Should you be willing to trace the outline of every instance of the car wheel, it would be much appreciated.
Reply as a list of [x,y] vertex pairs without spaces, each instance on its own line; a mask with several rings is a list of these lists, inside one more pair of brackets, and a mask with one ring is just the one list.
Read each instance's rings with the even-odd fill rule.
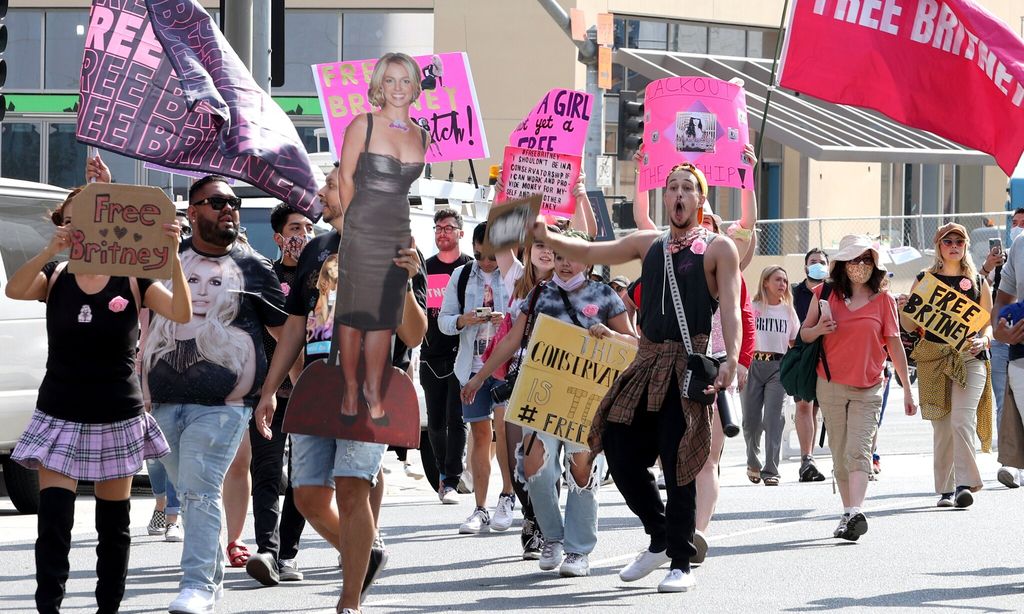
[[34,514],[38,512],[39,502],[39,484],[37,471],[27,469],[9,458],[3,459],[3,471],[6,488],[14,506],[20,512],[24,514]]

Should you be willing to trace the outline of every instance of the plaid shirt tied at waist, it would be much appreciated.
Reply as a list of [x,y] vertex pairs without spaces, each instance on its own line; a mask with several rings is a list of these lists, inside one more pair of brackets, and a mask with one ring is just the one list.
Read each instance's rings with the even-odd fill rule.
[[[688,354],[682,342],[668,341],[657,344],[641,336],[637,356],[630,366],[618,377],[601,403],[593,419],[587,442],[595,455],[604,450],[601,438],[607,422],[631,425],[636,412],[646,397],[646,411],[656,412],[661,411],[673,374],[676,379],[686,426],[677,454],[676,468],[677,484],[684,485],[693,481],[709,457],[711,443],[712,409],[685,398],[681,388],[685,375]],[[708,335],[699,335],[692,338],[693,348],[707,347]]]

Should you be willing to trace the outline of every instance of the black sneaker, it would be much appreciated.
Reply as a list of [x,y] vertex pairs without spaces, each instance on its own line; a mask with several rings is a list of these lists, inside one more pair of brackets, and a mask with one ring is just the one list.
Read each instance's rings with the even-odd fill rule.
[[277,563],[272,554],[266,552],[253,554],[248,560],[245,567],[247,574],[265,586],[274,586],[279,584],[280,578]]
[[973,504],[974,500],[970,488],[965,486],[957,486],[956,493],[954,499],[954,505],[958,508],[966,508]]
[[804,456],[799,474],[799,482],[814,482],[825,481],[825,476],[817,469],[812,456]]
[[366,574],[361,591],[360,602],[364,598],[368,590],[381,573],[387,566],[388,556],[382,540],[378,537],[374,541],[371,551]]
[[868,531],[868,524],[865,516],[861,513],[856,513],[851,516],[847,522],[845,529],[838,537],[850,541],[856,541]]
[[524,519],[521,535],[521,541],[523,549],[523,560],[539,560],[541,556],[541,550],[543,546],[543,537],[535,520],[531,519]]

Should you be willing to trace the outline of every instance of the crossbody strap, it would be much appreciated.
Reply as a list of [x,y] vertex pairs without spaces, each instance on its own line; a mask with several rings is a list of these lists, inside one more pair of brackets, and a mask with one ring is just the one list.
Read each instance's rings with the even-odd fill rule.
[[[524,353],[528,345],[530,336],[531,336],[535,321],[536,306],[541,292],[545,286],[545,282],[541,282],[533,291],[530,299],[524,331],[520,344],[520,351]],[[522,363],[522,358],[516,364],[514,372],[507,373],[506,380],[517,375]]]
[[576,314],[576,310],[571,303],[567,292],[560,286],[557,288],[560,294],[567,312],[570,318],[575,325],[581,328],[585,328],[580,322]]
[[47,286],[46,301],[49,301],[49,295],[59,276],[65,269],[68,265],[68,261],[63,261],[58,263],[47,281],[48,281]]
[[[831,381],[831,375],[827,360],[825,353],[824,344],[823,339],[819,346],[819,355],[828,381]],[[832,287],[828,282],[824,282],[820,295],[820,299],[827,302],[832,292]],[[820,309],[819,311],[819,319],[820,317]]]
[[692,344],[678,283],[674,271],[669,244],[669,234],[667,231],[662,238],[662,243],[664,258],[664,272],[669,288],[681,334],[683,339],[684,346],[688,354],[693,354],[694,350]]

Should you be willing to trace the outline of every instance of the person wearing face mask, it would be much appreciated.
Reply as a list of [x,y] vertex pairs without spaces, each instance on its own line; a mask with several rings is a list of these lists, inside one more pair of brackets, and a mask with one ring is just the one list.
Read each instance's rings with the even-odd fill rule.
[[[833,537],[854,541],[867,532],[868,523],[861,509],[872,469],[872,444],[882,405],[882,375],[887,351],[902,381],[909,382],[907,359],[900,337],[896,301],[887,291],[886,269],[879,261],[878,251],[869,237],[862,235],[846,235],[831,263],[830,280],[814,290],[816,300],[812,301],[800,332],[803,341],[808,344],[823,336],[821,358],[818,363],[816,396],[821,408],[832,455],[835,479],[845,508]],[[910,386],[904,388],[904,407],[907,415],[915,415],[917,406]],[[825,287],[831,289],[826,300],[819,299]]]
[[[990,349],[993,394],[996,408],[996,425],[1000,424],[1007,381],[1007,375],[1009,360],[1009,345],[993,338]],[[1009,248],[999,250],[998,259],[994,264],[991,252],[980,272],[988,277],[993,289],[993,301],[995,301],[1003,274],[1005,264],[1013,254],[1011,249],[1013,243],[1024,230],[1024,208],[1018,208],[1013,213],[1009,235]],[[1002,466],[997,473],[997,478],[1000,483],[1011,489],[1018,488],[1024,481],[1024,471],[1016,467]]]
[[[981,489],[983,485],[975,457],[975,431],[982,437],[982,451],[991,451],[991,391],[987,350],[991,333],[987,325],[960,353],[941,338],[929,332],[925,334],[912,353],[918,367],[919,387],[921,394],[922,417],[930,421],[933,428],[934,480],[936,492],[940,496],[937,507],[967,507],[973,503],[972,493]],[[969,250],[970,244],[966,227],[951,222],[938,229],[934,238],[935,261],[931,267],[919,273],[910,293],[929,273],[973,303],[979,304],[986,313],[991,312],[992,300],[987,281],[975,272]],[[908,330],[916,329],[918,324],[901,312],[902,325]],[[897,301],[902,310],[907,301],[907,295],[901,295]]]
[[[270,426],[272,435],[269,440],[260,434],[254,417],[250,420],[249,439],[251,450],[251,463],[244,470],[251,473],[251,486],[255,539],[259,550],[246,563],[246,572],[263,585],[273,585],[280,581],[300,581],[304,577],[295,562],[300,536],[305,527],[305,520],[295,507],[293,490],[289,482],[285,490],[283,508],[280,503],[285,448],[288,437],[281,429],[293,382],[301,371],[301,364],[296,364],[290,379],[286,379],[276,393],[278,411]],[[271,211],[270,222],[274,232],[273,239],[282,254],[272,264],[286,299],[295,283],[298,260],[302,251],[314,235],[312,221],[282,202]],[[264,330],[263,343],[269,364],[277,342]]]
[[[589,556],[597,542],[597,494],[604,471],[604,454],[591,455],[586,446],[568,443],[545,433],[523,427],[524,444],[517,449],[519,477],[525,484],[544,538],[539,564],[541,570],[549,571],[558,568],[562,577],[578,577],[590,575]],[[586,278],[587,266],[556,254],[555,273],[550,282],[536,286],[518,306],[524,317],[517,318],[510,332],[499,342],[486,362],[462,389],[462,402],[470,406],[495,369],[515,354],[535,323],[536,314],[544,314],[586,329],[597,339],[612,337],[636,345],[637,339],[632,332],[622,300],[609,286]],[[558,485],[564,470],[567,475],[568,493],[564,519],[559,509]],[[565,236],[589,242],[589,238],[581,232],[569,230]]]
[[[799,482],[825,481],[825,476],[817,469],[813,456],[813,447],[817,434],[817,420],[818,406],[816,402],[795,398],[796,405],[795,426],[801,452],[801,465],[799,473]],[[804,321],[811,303],[814,299],[814,291],[828,276],[828,256],[821,248],[812,248],[805,256],[805,280],[792,285],[793,305],[800,322]]]

